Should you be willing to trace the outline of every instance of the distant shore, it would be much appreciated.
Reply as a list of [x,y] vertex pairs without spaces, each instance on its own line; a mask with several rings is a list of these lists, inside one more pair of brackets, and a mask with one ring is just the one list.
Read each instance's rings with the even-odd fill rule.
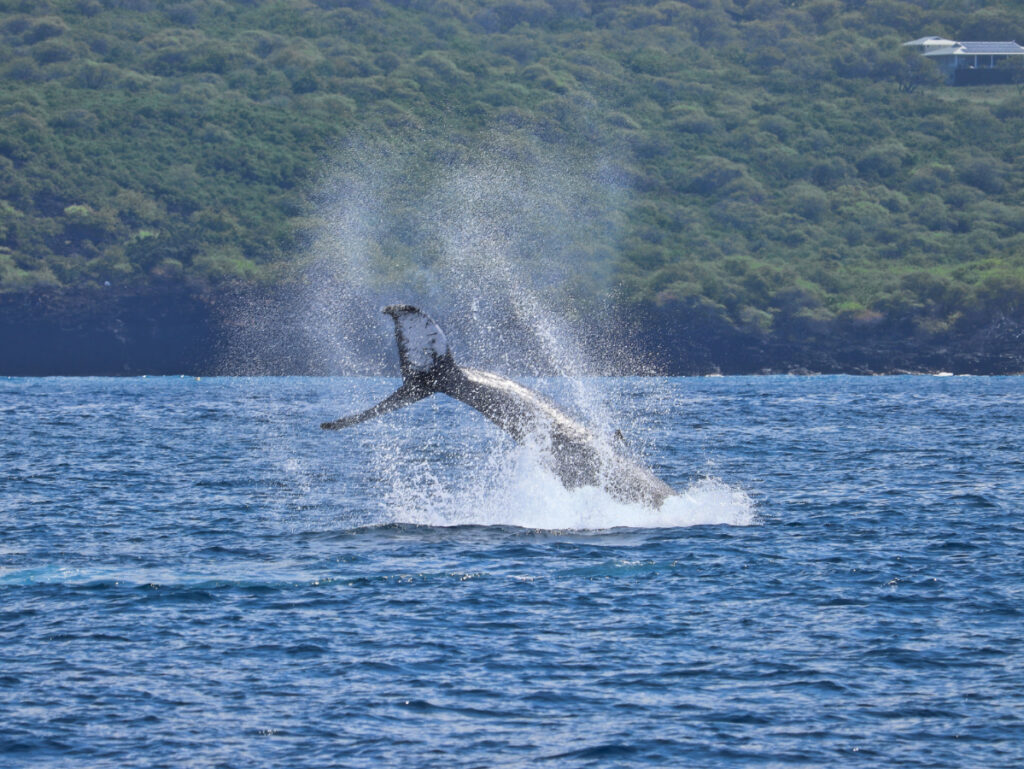
[[[227,311],[235,297],[213,291],[176,286],[161,290],[132,291],[99,289],[0,295],[0,376],[157,375],[182,374],[205,375],[318,375],[339,373],[323,363],[301,325],[290,322],[273,297],[266,299],[268,313],[278,312],[283,320],[248,333],[248,345],[260,348],[256,361],[231,349],[230,340],[240,322]],[[1024,373],[1024,316],[965,317],[957,327],[925,335],[907,319],[876,318],[815,325],[797,322],[770,331],[737,329],[704,308],[675,304],[627,308],[630,343],[645,362],[642,371],[608,371],[602,373],[669,375],[836,374],[937,374],[1006,375]]]

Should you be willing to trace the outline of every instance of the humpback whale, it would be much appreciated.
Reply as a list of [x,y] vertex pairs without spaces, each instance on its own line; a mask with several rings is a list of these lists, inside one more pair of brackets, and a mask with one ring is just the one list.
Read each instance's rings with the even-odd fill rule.
[[562,412],[552,401],[515,382],[498,375],[457,365],[444,333],[426,313],[410,305],[391,305],[381,311],[393,318],[403,383],[396,391],[379,403],[362,412],[321,424],[324,430],[335,430],[351,426],[390,412],[436,393],[443,393],[472,407],[503,429],[518,443],[534,442],[541,447],[545,463],[568,489],[584,486],[599,486],[620,501],[657,507],[675,491],[644,467],[627,458],[581,423]]

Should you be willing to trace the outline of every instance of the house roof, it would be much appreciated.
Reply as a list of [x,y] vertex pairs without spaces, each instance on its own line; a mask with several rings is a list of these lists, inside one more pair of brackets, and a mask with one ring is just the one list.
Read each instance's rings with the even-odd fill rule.
[[923,55],[931,57],[958,55],[1024,55],[1024,48],[1014,41],[1004,42],[990,42],[973,41],[969,42],[956,42],[947,47],[938,47],[937,50],[928,51]]
[[903,43],[904,46],[936,47],[951,46],[957,45],[955,41],[935,36],[928,36]]

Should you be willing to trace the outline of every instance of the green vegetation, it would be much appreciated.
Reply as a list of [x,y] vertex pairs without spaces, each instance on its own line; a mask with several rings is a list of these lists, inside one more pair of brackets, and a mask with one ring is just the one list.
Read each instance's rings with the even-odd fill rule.
[[[622,301],[700,305],[738,328],[767,333],[783,319],[819,325],[837,319],[897,318],[932,334],[971,314],[1019,313],[1024,304],[1024,99],[1017,86],[953,89],[938,84],[934,70],[899,43],[930,33],[958,39],[1024,39],[1024,9],[982,6],[971,0],[707,0],[644,2],[597,0],[180,0],[0,0],[0,291],[21,292],[51,286],[287,281],[315,222],[317,178],[337,147],[356,137],[401,152],[414,145],[424,158],[460,158],[488,131],[518,132],[571,158],[610,157],[608,173],[625,189],[622,223],[599,229],[567,259],[613,254],[615,285]],[[418,245],[390,232],[378,251],[407,266]]]

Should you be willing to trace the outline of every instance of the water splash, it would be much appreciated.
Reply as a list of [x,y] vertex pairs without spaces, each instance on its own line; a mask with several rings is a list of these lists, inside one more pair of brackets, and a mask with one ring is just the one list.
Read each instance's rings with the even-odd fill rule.
[[671,528],[698,525],[722,525],[747,526],[756,523],[755,506],[747,494],[716,479],[702,479],[677,495],[670,497],[658,508],[619,501],[597,486],[568,490],[540,463],[537,453],[524,447],[516,447],[508,452],[493,452],[484,466],[477,469],[463,486],[453,484],[424,464],[409,474],[393,474],[383,505],[385,522],[438,526],[482,525],[487,526],[512,526],[543,530],[605,530],[615,528]]
[[[442,146],[407,142],[401,151],[358,141],[341,150],[322,178],[300,285],[282,314],[304,339],[290,347],[309,358],[307,368],[324,373],[395,372],[397,360],[389,322],[377,312],[382,304],[409,303],[424,307],[444,328],[459,363],[517,377],[555,375],[563,383],[556,401],[607,439],[618,427],[628,434],[634,417],[623,404],[607,405],[604,388],[594,386],[587,373],[643,371],[622,333],[622,321],[612,312],[613,270],[628,192],[604,159],[559,150],[527,133],[504,129],[478,141]],[[656,511],[619,503],[597,488],[566,491],[529,449],[497,452],[469,485],[437,474],[438,446],[427,444],[428,461],[418,463],[403,456],[377,455],[372,467],[387,495],[384,515],[388,520],[437,524],[490,523],[547,528],[593,529],[620,526],[668,526],[745,521],[750,517],[750,503],[724,486],[697,485]],[[483,455],[464,448],[462,467],[477,465]],[[635,435],[633,444],[642,456],[644,439]]]
[[496,132],[468,147],[440,149],[411,141],[401,153],[358,141],[341,150],[320,181],[312,237],[303,265],[302,290],[297,292],[287,313],[307,327],[310,346],[319,350],[317,364],[333,374],[381,371],[381,355],[365,356],[367,337],[378,343],[389,334],[377,311],[381,305],[395,302],[419,304],[442,324],[464,363],[518,375],[567,374],[628,369],[621,345],[606,345],[595,355],[591,338],[617,326],[609,306],[614,256],[623,222],[624,188],[600,161],[565,154],[529,135]]

